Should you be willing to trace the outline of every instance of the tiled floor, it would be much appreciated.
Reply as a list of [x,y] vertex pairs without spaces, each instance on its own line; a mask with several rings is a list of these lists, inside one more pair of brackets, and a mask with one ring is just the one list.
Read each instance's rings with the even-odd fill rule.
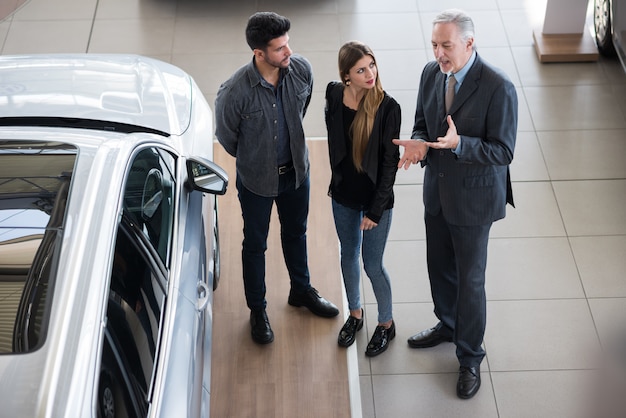
[[617,62],[603,59],[596,63],[540,64],[532,45],[532,29],[541,25],[546,0],[313,0],[304,2],[273,0],[30,0],[14,15],[0,23],[1,54],[61,52],[114,52],[143,54],[174,63],[193,75],[211,104],[221,81],[251,57],[242,33],[247,17],[257,10],[273,10],[292,18],[291,47],[311,60],[317,83],[305,127],[309,136],[324,138],[323,92],[327,82],[336,78],[336,52],[343,42],[357,38],[369,44],[377,54],[383,86],[402,104],[404,136],[410,133],[419,77],[423,65],[430,59],[430,21],[436,12],[447,7],[464,7],[476,20],[478,53],[508,73],[518,89],[520,109],[518,142],[512,172],[516,209],[509,208],[507,218],[493,225],[487,276],[488,324],[484,344],[487,354],[483,367],[483,387],[475,398],[466,402],[456,398],[454,390],[458,366],[451,343],[427,350],[410,350],[404,342],[411,334],[435,324],[426,272],[420,168],[398,174],[397,201],[386,261],[392,277],[398,336],[386,354],[370,360],[361,353],[375,324],[375,304],[369,284],[365,285],[367,328],[359,335],[357,352],[364,417],[390,418],[411,416],[430,417],[601,417],[596,405],[616,403],[624,412],[626,337],[626,76]]

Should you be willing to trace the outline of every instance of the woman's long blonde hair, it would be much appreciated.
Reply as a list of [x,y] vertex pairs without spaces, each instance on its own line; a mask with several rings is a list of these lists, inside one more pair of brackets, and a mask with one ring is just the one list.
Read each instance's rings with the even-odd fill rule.
[[[354,165],[358,172],[363,172],[362,163],[364,155],[372,130],[376,113],[384,97],[384,93],[378,72],[377,73],[374,88],[367,90],[364,96],[359,103],[356,114],[350,129],[353,141],[352,153]],[[376,64],[376,60],[372,51],[368,46],[358,41],[349,41],[340,48],[338,56],[338,62],[340,78],[345,85],[349,78],[349,71],[363,56],[370,55]]]

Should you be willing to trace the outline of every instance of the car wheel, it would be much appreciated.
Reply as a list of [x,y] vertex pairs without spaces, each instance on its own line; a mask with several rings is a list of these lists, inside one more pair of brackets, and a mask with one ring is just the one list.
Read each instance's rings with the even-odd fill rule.
[[611,26],[611,0],[594,0],[594,25],[596,42],[598,50],[603,56],[615,56],[616,54],[612,39]]
[[100,377],[98,392],[98,418],[115,418],[116,414],[116,406],[113,382],[107,371],[102,370]]
[[219,230],[218,221],[218,207],[217,198],[214,201],[214,217],[213,240],[213,290],[215,291],[217,288],[219,283],[221,271],[220,258]]

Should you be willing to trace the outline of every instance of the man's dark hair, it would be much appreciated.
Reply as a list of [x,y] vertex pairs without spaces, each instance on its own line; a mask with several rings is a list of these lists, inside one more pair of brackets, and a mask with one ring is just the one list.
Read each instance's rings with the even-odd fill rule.
[[246,41],[252,50],[257,49],[265,50],[270,41],[286,34],[290,28],[290,20],[273,12],[258,12],[249,17],[246,29]]

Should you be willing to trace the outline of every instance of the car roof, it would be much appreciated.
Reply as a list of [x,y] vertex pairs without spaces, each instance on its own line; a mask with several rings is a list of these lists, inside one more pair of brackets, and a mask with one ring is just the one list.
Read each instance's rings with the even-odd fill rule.
[[13,124],[30,124],[25,120],[46,120],[55,127],[54,118],[112,122],[127,126],[141,127],[167,135],[181,135],[190,124],[192,85],[191,77],[179,68],[161,61],[137,55],[107,54],[42,54],[40,55],[0,56],[0,105],[3,109],[1,116]]

